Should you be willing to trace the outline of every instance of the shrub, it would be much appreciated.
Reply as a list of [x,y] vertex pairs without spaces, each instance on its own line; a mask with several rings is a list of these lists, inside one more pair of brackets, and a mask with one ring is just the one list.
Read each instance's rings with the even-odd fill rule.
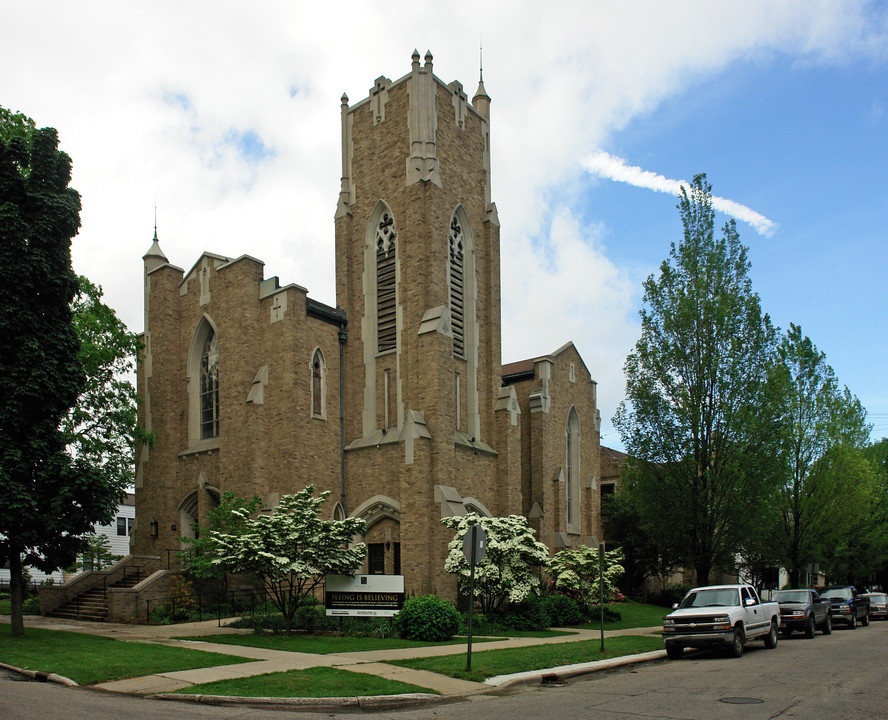
[[536,595],[531,595],[524,602],[516,604],[510,604],[490,616],[493,621],[503,627],[515,630],[527,631],[546,630],[552,625],[544,600]]
[[545,603],[552,625],[558,627],[568,626],[582,623],[585,619],[582,604],[574,598],[561,594],[554,594],[547,597]]
[[460,619],[458,611],[452,603],[435,595],[413,597],[406,600],[402,609],[396,617],[394,622],[395,628],[401,637],[411,639],[429,642],[433,642],[449,640],[458,632]]
[[22,613],[29,615],[36,615],[40,614],[39,601],[39,597],[32,595],[23,600],[22,607]]
[[[605,605],[604,610],[604,622],[607,624],[618,622],[622,620],[622,616],[620,612]],[[593,623],[600,622],[601,618],[601,605],[590,607],[590,613],[589,622]]]
[[679,584],[667,584],[664,589],[650,593],[648,596],[647,601],[652,604],[664,607],[671,608],[673,604],[679,603],[686,593],[691,589],[691,585]]

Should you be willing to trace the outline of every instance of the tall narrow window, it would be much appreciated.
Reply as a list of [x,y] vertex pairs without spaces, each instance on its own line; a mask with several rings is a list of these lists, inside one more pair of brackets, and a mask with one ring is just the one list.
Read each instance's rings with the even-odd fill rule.
[[324,375],[325,371],[324,360],[320,350],[319,349],[314,352],[312,359],[312,374],[311,389],[312,415],[315,417],[324,417],[325,413],[324,400]]
[[200,437],[204,439],[218,437],[219,433],[219,408],[218,341],[215,332],[211,329],[206,336],[200,356],[199,377]]
[[390,372],[387,368],[383,373],[383,428],[388,429],[392,427],[391,416],[391,389],[390,385],[391,381],[391,376]]
[[460,373],[455,373],[455,394],[454,398],[455,402],[455,427],[457,431],[462,431],[461,396],[461,382]]
[[381,353],[396,349],[397,340],[396,325],[396,244],[397,234],[393,218],[390,212],[386,210],[381,215],[376,230],[377,328],[377,351]]
[[579,425],[576,410],[572,408],[569,415],[566,434],[566,519],[569,530],[578,531],[579,499]]
[[465,355],[465,274],[464,261],[465,243],[462,226],[455,211],[451,219],[449,239],[449,291],[450,315],[453,334],[454,353],[461,357]]

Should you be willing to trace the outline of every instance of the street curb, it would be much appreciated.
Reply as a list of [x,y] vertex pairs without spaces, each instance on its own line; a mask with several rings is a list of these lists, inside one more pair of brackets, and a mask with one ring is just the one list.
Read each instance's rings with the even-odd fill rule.
[[296,706],[317,711],[334,711],[346,708],[381,709],[391,709],[407,707],[415,705],[448,700],[451,696],[422,693],[415,693],[395,695],[318,698],[298,698],[250,697],[211,695],[198,695],[166,693],[148,696],[154,699],[187,702],[212,705],[251,705]]
[[506,688],[524,684],[556,683],[565,678],[571,678],[615,668],[624,667],[668,658],[665,649],[595,661],[507,675],[491,677],[483,682],[493,688]]
[[79,687],[78,683],[66,677],[58,675],[54,673],[48,673],[20,668],[10,665],[4,663],[0,663],[0,668],[17,673],[36,681],[43,682],[50,682],[69,687]]

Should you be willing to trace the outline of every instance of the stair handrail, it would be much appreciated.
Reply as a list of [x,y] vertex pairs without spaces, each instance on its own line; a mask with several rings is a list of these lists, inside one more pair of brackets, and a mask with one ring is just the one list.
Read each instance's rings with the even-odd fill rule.
[[161,558],[162,553],[166,552],[167,558],[167,569],[170,569],[170,553],[175,551],[175,549],[166,549],[159,552],[138,565],[126,563],[106,573],[103,579],[103,591],[107,596],[108,579],[115,573],[121,570],[123,571],[122,581],[125,582],[127,575],[127,569],[134,570],[137,582],[142,580],[142,570],[150,563]]

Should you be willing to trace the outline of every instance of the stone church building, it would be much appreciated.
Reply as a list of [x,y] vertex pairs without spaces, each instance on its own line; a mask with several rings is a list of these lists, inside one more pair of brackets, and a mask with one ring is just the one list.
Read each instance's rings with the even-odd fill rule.
[[365,573],[404,574],[407,591],[455,597],[456,579],[442,570],[451,531],[441,526],[440,518],[472,511],[487,515],[524,514],[551,550],[599,541],[599,421],[595,381],[572,343],[528,361],[501,364],[500,222],[491,195],[491,101],[481,81],[471,102],[459,81],[446,83],[433,74],[432,55],[414,53],[409,73],[394,81],[379,77],[364,100],[351,105],[344,95],[341,106],[342,178],[335,210],[336,308],[311,299],[305,287],[265,276],[262,261],[247,255],[233,258],[205,252],[187,272],[169,262],[155,239],[144,259],[144,347],[138,375],[142,426],[155,434],[154,445],[137,450],[135,554],[148,556],[181,546],[180,541],[226,491],[259,496],[272,508],[280,496],[312,484],[331,493],[321,510],[330,517],[360,516],[367,521]]

